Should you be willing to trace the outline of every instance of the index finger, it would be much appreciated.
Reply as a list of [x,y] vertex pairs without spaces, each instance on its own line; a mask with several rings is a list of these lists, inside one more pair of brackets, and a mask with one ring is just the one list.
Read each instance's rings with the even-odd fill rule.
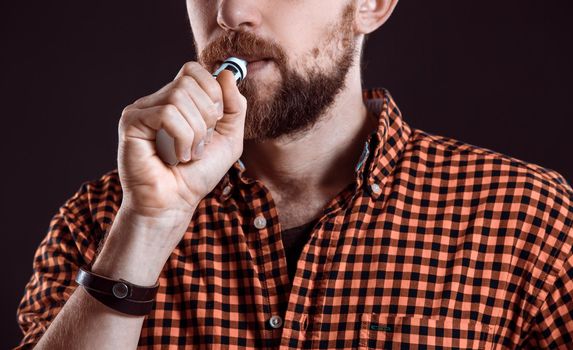
[[209,97],[213,103],[218,103],[222,105],[223,101],[222,90],[220,85],[210,72],[209,72],[202,66],[197,62],[192,61],[184,64],[178,73],[174,80],[182,76],[186,75],[194,78],[199,85],[205,92]]

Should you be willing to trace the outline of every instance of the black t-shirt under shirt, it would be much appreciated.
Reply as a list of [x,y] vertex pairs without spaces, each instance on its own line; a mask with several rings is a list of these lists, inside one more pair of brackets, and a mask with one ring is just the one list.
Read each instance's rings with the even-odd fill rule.
[[282,240],[287,260],[287,265],[290,282],[292,284],[296,270],[298,260],[303,248],[308,240],[313,227],[317,223],[318,219],[314,220],[301,226],[291,228],[283,231],[281,233]]

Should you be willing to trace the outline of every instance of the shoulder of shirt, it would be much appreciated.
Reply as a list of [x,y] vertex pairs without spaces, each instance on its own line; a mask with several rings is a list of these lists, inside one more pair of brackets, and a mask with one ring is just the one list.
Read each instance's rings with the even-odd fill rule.
[[121,203],[122,193],[118,172],[114,169],[105,173],[99,177],[83,182],[71,197],[66,200],[52,219],[46,242],[61,245],[71,245],[77,249],[83,260],[88,263],[93,259],[99,243],[111,226]]
[[[448,172],[455,175],[457,171],[464,172],[467,179],[482,178],[481,185],[469,197],[481,203],[501,203],[505,205],[481,207],[482,212],[486,207],[492,213],[497,212],[498,225],[504,225],[507,240],[505,244],[513,244],[517,251],[528,250],[532,261],[519,260],[522,268],[531,271],[532,294],[541,301],[553,287],[556,277],[563,273],[564,264],[573,253],[573,190],[565,178],[556,171],[485,148],[470,144],[453,138],[431,134],[419,129],[413,128],[403,159],[413,158],[426,163],[426,167],[441,168],[441,172]],[[509,233],[508,229],[515,230],[517,227],[521,233],[517,236]],[[501,224],[505,220],[513,220],[512,225]],[[512,218],[502,215],[504,211],[512,214]]]
[[[543,242],[553,241],[560,252],[559,260],[565,259],[569,255],[573,254],[573,190],[565,178],[557,171],[498,152],[449,137],[432,134],[422,130],[412,128],[412,132],[403,158],[423,163],[434,178],[441,177],[440,181],[449,179],[456,182],[456,186],[450,186],[448,191],[465,191],[467,198],[471,198],[478,203],[498,203],[502,205],[488,207],[492,212],[496,212],[502,217],[501,212],[518,213],[516,220],[532,228],[522,234],[535,233],[540,239],[535,242],[543,247]],[[480,179],[464,186],[463,179]]]
[[105,232],[109,227],[113,221],[121,203],[122,197],[122,190],[117,168],[105,173],[98,178],[86,181],[84,181],[74,195],[66,202],[62,208],[67,214],[73,216],[74,220],[98,223],[100,228]]
[[[519,159],[484,147],[477,146],[454,138],[433,134],[420,129],[412,128],[412,132],[409,140],[410,146],[409,148],[410,152],[420,150],[429,156],[437,155],[439,159],[436,163],[438,166],[440,162],[452,162],[452,160],[464,160],[466,165],[474,165],[489,164],[489,171],[502,170],[509,172],[516,181],[533,182],[542,186],[546,190],[558,196],[561,196],[569,205],[573,205],[573,189],[570,184],[563,175],[556,171],[546,167]],[[454,162],[449,166],[455,166]]]
[[105,173],[98,178],[86,181],[81,184],[76,196],[86,195],[89,196],[91,202],[95,204],[98,201],[120,201],[122,197],[122,190],[118,172],[116,168]]

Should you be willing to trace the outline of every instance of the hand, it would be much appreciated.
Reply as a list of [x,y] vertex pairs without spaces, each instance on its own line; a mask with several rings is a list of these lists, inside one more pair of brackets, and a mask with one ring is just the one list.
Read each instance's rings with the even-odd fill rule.
[[[155,93],[141,98],[123,110],[119,125],[118,169],[123,192],[122,207],[127,206],[130,210],[143,216],[158,218],[170,216],[175,212],[191,216],[201,199],[210,193],[233,164],[242,155],[245,117],[247,108],[247,100],[240,94],[232,73],[224,70],[216,79],[197,62],[188,62],[181,69],[174,80]],[[175,166],[169,166],[158,157],[155,147],[156,133],[163,128],[175,141],[175,150],[180,162]],[[213,129],[212,136],[208,136],[208,129]]]

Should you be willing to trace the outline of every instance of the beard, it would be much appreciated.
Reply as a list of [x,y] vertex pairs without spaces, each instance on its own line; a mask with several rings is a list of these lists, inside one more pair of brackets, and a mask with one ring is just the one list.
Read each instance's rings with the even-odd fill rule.
[[[318,122],[335,100],[337,94],[345,88],[346,77],[354,61],[357,46],[354,39],[353,24],[355,5],[353,0],[344,9],[342,18],[326,35],[326,43],[311,50],[306,63],[311,62],[310,67],[305,67],[302,73],[290,67],[285,51],[278,44],[258,37],[250,32],[236,31],[227,33],[209,44],[199,55],[199,62],[212,72],[217,66],[229,56],[251,56],[271,59],[279,69],[281,78],[279,82],[275,84],[257,81],[248,77],[238,85],[239,91],[247,99],[247,111],[245,123],[244,139],[259,142],[271,139],[288,138],[293,140],[305,134]],[[314,60],[325,55],[332,63],[332,67],[318,67]]]

